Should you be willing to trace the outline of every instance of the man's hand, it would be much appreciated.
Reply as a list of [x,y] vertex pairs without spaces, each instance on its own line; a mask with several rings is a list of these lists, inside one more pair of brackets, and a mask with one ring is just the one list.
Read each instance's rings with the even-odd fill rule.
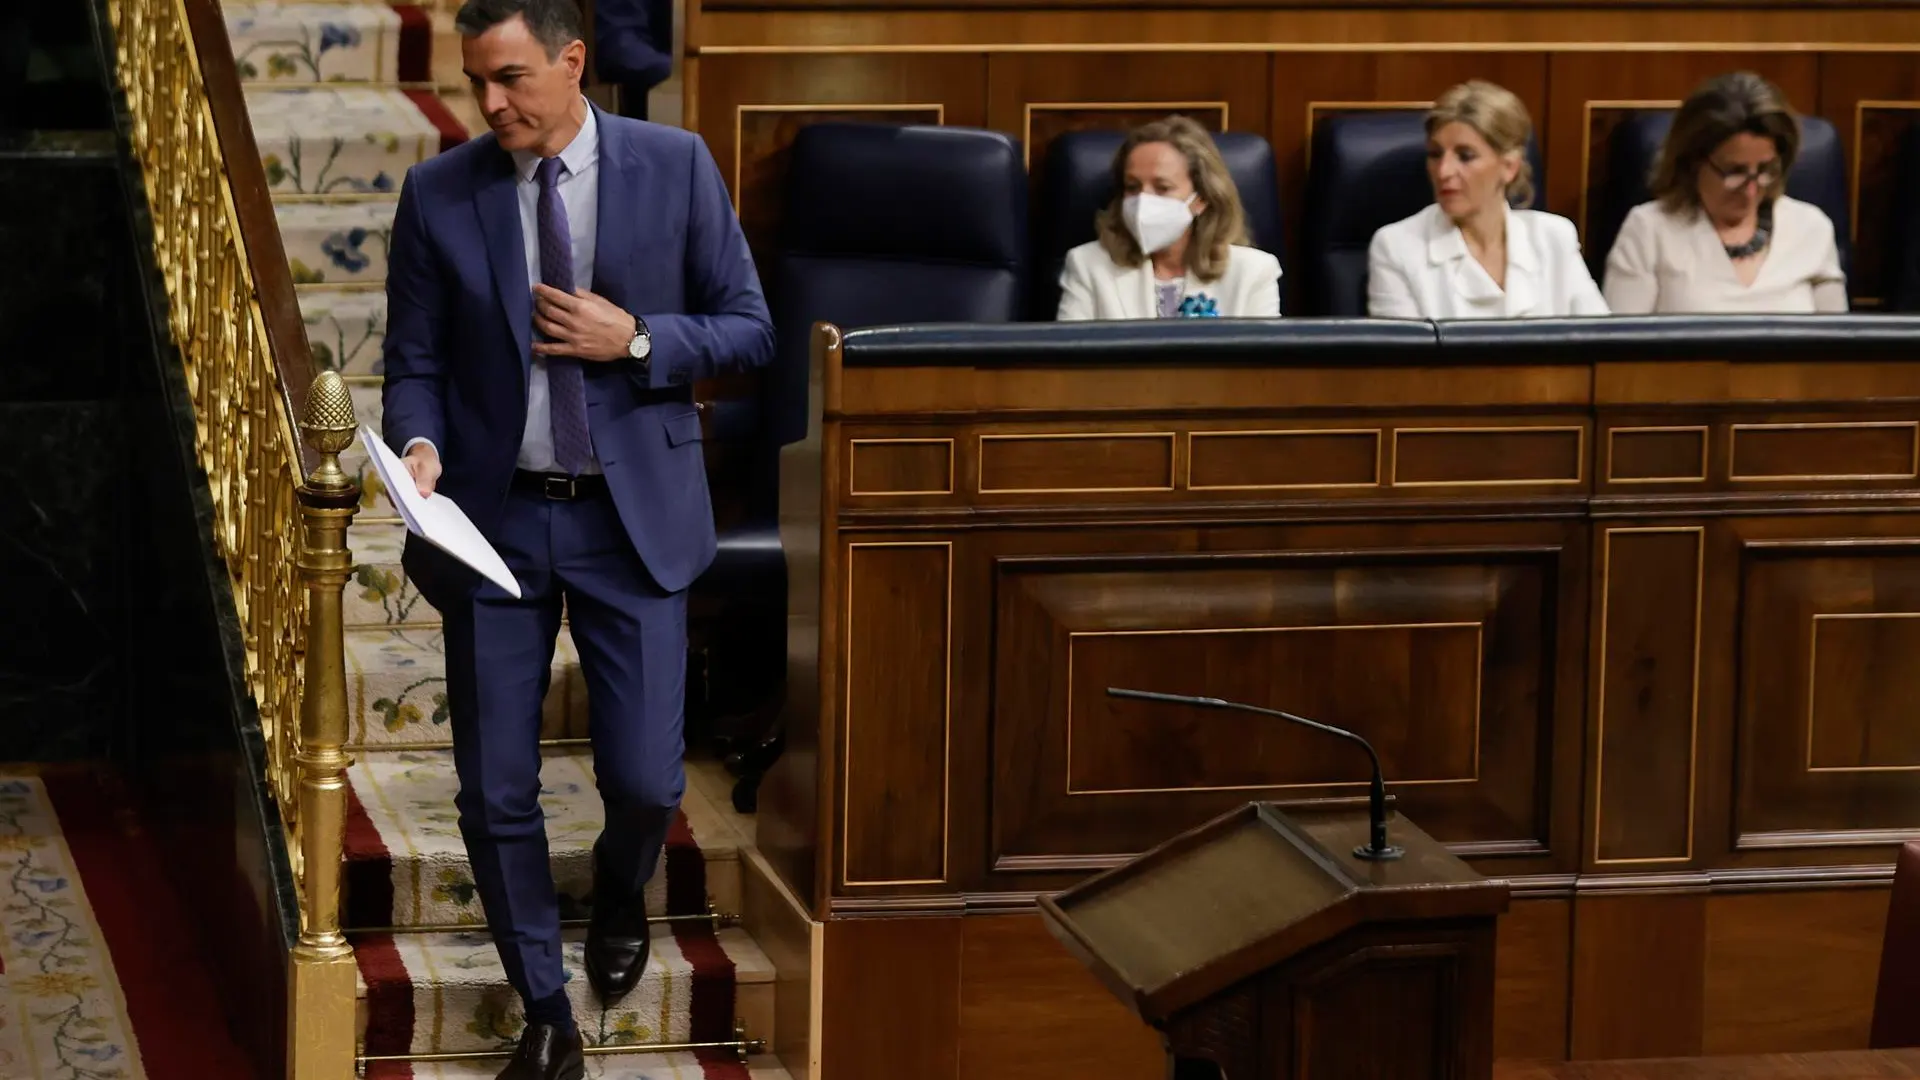
[[533,350],[537,355],[572,357],[587,361],[607,362],[629,358],[629,347],[637,329],[636,318],[611,302],[585,289],[577,289],[572,296],[542,283],[535,286],[535,328],[553,340],[533,343]]
[[438,454],[430,444],[422,442],[415,445],[404,455],[403,461],[414,481],[418,492],[422,497],[431,496],[443,469]]

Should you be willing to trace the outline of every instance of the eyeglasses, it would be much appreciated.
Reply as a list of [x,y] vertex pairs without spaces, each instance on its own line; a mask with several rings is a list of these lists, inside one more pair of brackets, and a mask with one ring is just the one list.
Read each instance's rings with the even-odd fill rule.
[[1750,183],[1757,183],[1763,188],[1769,187],[1781,178],[1782,170],[1778,161],[1767,162],[1752,168],[1724,168],[1710,160],[1705,163],[1721,178],[1723,188],[1729,192],[1741,190]]

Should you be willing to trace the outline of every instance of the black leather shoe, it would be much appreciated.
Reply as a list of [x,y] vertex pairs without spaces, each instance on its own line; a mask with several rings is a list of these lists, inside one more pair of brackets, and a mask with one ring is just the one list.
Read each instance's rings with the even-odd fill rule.
[[585,964],[590,984],[606,1004],[614,1004],[634,988],[645,969],[650,951],[650,933],[643,894],[626,898],[620,890],[611,888],[599,872],[597,857],[594,896],[585,949]]
[[498,1074],[497,1080],[582,1080],[585,1074],[582,1039],[577,1030],[566,1030],[549,1023],[529,1023],[524,1030],[515,1053],[506,1068]]

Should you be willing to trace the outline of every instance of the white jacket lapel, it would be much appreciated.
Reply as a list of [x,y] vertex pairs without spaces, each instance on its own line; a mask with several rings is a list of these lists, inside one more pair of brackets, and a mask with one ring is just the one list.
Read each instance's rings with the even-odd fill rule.
[[1507,269],[1505,277],[1505,293],[1504,314],[1517,317],[1529,315],[1540,305],[1546,285],[1532,225],[1527,215],[1508,211],[1506,229]]
[[1157,316],[1157,301],[1150,259],[1144,260],[1137,267],[1121,268],[1115,284],[1124,319],[1147,319]]

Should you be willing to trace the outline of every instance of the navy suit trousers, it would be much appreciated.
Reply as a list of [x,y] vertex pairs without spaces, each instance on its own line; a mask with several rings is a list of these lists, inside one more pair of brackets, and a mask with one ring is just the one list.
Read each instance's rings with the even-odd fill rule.
[[558,906],[541,803],[539,729],[563,609],[585,674],[594,768],[607,822],[595,849],[604,881],[626,884],[630,892],[616,901],[635,902],[660,861],[667,829],[684,793],[683,716],[686,649],[686,593],[661,591],[646,571],[608,496],[563,502],[516,491],[508,497],[495,545],[523,590],[518,600],[489,582],[444,614],[449,700],[459,792],[455,803],[486,917],[512,986],[528,1003],[565,989]]

